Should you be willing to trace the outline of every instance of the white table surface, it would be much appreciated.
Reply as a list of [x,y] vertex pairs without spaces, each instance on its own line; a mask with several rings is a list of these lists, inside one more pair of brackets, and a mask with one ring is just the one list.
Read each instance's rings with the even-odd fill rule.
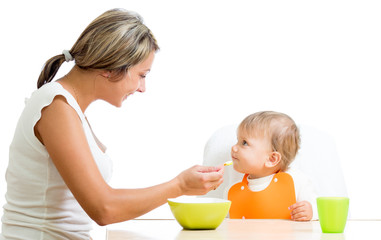
[[108,226],[106,232],[106,240],[136,239],[143,240],[169,240],[174,239],[178,240],[217,239],[251,239],[258,240],[262,239],[271,240],[286,240],[290,239],[297,240],[313,240],[317,239],[322,240],[349,240],[354,239],[358,240],[381,239],[381,220],[348,220],[344,233],[340,234],[325,234],[321,232],[319,221],[301,222],[297,222],[289,220],[267,220],[249,219],[245,220],[229,219],[225,219],[217,229],[213,230],[185,230],[174,220],[133,220]]

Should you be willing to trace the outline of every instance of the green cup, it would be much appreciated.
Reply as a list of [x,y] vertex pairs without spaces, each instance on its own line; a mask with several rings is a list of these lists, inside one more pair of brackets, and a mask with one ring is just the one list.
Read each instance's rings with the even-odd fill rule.
[[323,233],[341,233],[344,231],[347,219],[348,214],[349,202],[349,198],[345,197],[317,197],[317,205],[320,224]]

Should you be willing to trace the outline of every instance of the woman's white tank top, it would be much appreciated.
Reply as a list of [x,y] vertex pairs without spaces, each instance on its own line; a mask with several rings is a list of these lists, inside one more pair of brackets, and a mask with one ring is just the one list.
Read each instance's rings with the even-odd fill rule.
[[6,198],[2,220],[2,236],[6,239],[89,239],[92,221],[76,200],[61,177],[45,148],[36,137],[34,133],[34,127],[40,118],[42,109],[50,104],[57,95],[65,97],[68,103],[77,113],[82,122],[83,128],[94,159],[105,181],[110,179],[112,171],[112,163],[110,159],[99,147],[96,139],[86,119],[74,97],[57,82],[52,82],[46,84],[34,92],[28,100],[16,127],[15,134],[9,150],[9,162],[6,174],[7,187]]

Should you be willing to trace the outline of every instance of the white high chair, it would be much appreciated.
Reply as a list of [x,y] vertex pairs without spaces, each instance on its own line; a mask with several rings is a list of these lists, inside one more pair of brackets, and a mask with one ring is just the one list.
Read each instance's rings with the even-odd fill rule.
[[[290,166],[301,171],[310,178],[313,183],[315,189],[318,196],[347,196],[347,191],[339,159],[334,140],[330,135],[310,126],[300,125],[301,147],[296,158]],[[220,165],[227,161],[231,160],[231,147],[236,144],[237,138],[236,133],[237,125],[228,125],[217,130],[210,138],[205,145],[204,152],[203,165],[212,166]],[[224,181],[216,190],[210,192],[205,196],[210,197],[223,198],[224,194],[232,184],[242,181],[243,175],[234,170],[233,166],[225,166]]]

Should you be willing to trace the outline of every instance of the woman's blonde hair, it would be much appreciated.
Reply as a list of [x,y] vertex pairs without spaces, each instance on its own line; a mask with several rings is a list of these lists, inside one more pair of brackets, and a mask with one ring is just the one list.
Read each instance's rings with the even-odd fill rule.
[[[100,69],[110,71],[117,77],[126,73],[129,68],[145,60],[152,51],[158,51],[159,47],[155,38],[149,28],[144,25],[141,16],[136,13],[120,9],[112,9],[104,13],[98,17],[87,26],[69,52],[74,59],[77,66],[82,69]],[[37,87],[39,88],[46,83],[51,82],[65,59],[65,55],[61,54],[51,58],[46,62],[37,82]]]
[[249,115],[239,124],[238,131],[246,134],[250,137],[267,137],[271,142],[272,150],[277,152],[281,154],[280,169],[281,171],[285,171],[294,159],[300,147],[300,135],[299,130],[292,118],[287,115],[286,114],[272,111],[262,111]]

